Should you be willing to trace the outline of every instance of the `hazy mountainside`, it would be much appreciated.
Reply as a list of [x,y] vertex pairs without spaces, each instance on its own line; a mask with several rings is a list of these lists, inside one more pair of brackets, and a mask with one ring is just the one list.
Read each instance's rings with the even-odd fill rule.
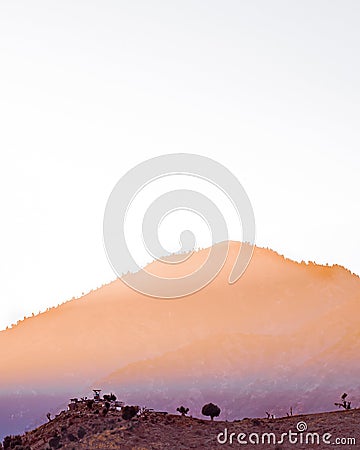
[[[2,369],[0,375],[1,388],[6,391],[12,388],[29,387],[37,389],[51,387],[64,389],[92,382],[94,378],[107,375],[114,370],[141,359],[157,356],[203,338],[223,333],[262,334],[288,334],[319,318],[318,327],[322,327],[320,318],[338,308],[347,308],[347,304],[359,298],[360,279],[342,268],[300,264],[288,260],[269,250],[256,248],[249,268],[237,283],[229,285],[227,280],[239,243],[232,243],[227,263],[215,280],[201,291],[182,299],[170,300],[153,299],[135,292],[118,280],[84,296],[80,299],[71,301],[38,316],[28,319],[11,329],[0,333],[0,353],[2,357]],[[189,264],[199,265],[206,256],[207,249],[193,255]],[[157,262],[152,265],[155,271],[162,268],[164,264]],[[339,319],[333,323],[334,327],[343,327]],[[355,320],[352,316],[345,320]]]
[[65,408],[69,398],[74,395],[61,393],[56,395],[52,393],[38,395],[36,392],[23,393],[19,392],[17,393],[10,393],[7,395],[0,395],[0,442],[5,435],[13,435],[24,432],[24,430],[34,428],[45,421],[47,412],[54,414]]
[[[153,402],[160,407],[168,405],[177,388],[175,399],[180,398],[182,388],[187,389],[189,401],[196,405],[215,390],[221,404],[221,394],[230,417],[235,411],[234,391],[244,403],[253,406],[258,399],[261,410],[267,402],[273,405],[281,392],[290,391],[282,403],[277,402],[279,408],[288,403],[296,388],[300,392],[320,392],[318,403],[312,399],[298,407],[313,410],[323,406],[325,391],[332,392],[330,402],[340,386],[354,383],[358,378],[358,331],[360,327],[360,279],[343,268],[293,262],[268,249],[255,248],[253,258],[247,270],[237,283],[228,285],[228,278],[240,244],[232,242],[226,264],[211,284],[195,294],[176,300],[153,299],[135,292],[117,280],[78,299],[26,320],[9,330],[0,332],[0,352],[2,363],[0,374],[0,403],[4,404],[2,394],[40,393],[56,395],[85,392],[99,379],[109,387],[113,385],[124,395],[136,394],[142,389],[150,395],[145,399],[149,406]],[[208,255],[208,250],[202,250],[192,255],[183,267],[155,262],[148,267],[152,271],[169,277],[183,269],[187,273],[200,265]],[[157,394],[156,388],[165,391],[165,399]],[[330,379],[333,386],[325,385]]]
[[185,403],[194,411],[199,411],[204,403],[213,399],[222,405],[223,417],[230,420],[247,416],[253,417],[265,415],[265,409],[277,415],[285,415],[291,406],[297,413],[316,411],[325,411],[331,409],[339,394],[345,391],[349,393],[354,406],[360,406],[360,364],[358,358],[360,347],[359,331],[355,334],[350,346],[347,338],[341,339],[339,343],[322,351],[323,344],[317,342],[309,335],[298,333],[293,336],[218,335],[189,345],[180,349],[155,358],[130,364],[96,383],[108,390],[115,390],[123,398],[175,412],[178,404]]

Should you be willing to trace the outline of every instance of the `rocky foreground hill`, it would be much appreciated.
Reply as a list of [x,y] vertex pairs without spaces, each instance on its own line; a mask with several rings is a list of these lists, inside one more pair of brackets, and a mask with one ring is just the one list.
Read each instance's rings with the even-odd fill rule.
[[[359,449],[360,439],[360,409],[344,411],[287,417],[276,419],[245,419],[231,422],[218,420],[212,421],[161,412],[145,411],[130,420],[124,420],[120,411],[114,408],[109,410],[105,415],[101,408],[94,407],[90,409],[84,404],[75,410],[63,411],[49,422],[21,436],[8,438],[4,441],[5,449],[12,448],[19,450],[41,450],[62,449],[72,450],[111,449],[134,450],[169,449],[227,449],[240,448],[253,449],[258,448],[279,450],[292,449],[327,449],[331,447],[346,449]],[[282,433],[287,433],[282,442]],[[291,442],[288,434],[291,430]],[[260,445],[256,444],[258,438]],[[232,433],[232,444],[230,439]]]

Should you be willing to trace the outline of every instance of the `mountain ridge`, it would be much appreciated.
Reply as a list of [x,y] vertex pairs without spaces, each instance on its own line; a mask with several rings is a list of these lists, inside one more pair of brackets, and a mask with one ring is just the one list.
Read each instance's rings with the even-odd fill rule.
[[[352,345],[352,336],[360,327],[360,278],[341,266],[327,266],[295,262],[271,250],[255,247],[253,257],[246,271],[237,283],[229,285],[228,277],[241,243],[230,242],[228,257],[223,268],[212,282],[201,290],[184,298],[168,300],[150,298],[132,290],[120,280],[116,280],[75,300],[67,302],[45,313],[31,318],[11,329],[0,333],[0,353],[2,357],[2,369],[0,373],[0,401],[12,393],[46,395],[70,396],[80,391],[86,393],[98,380],[104,380],[115,371],[123,370],[130,364],[138,365],[143,360],[162,359],[166,353],[174,352],[191,373],[191,352],[187,362],[183,349],[216,336],[229,335],[222,343],[223,350],[218,359],[231,350],[231,335],[253,336],[252,355],[244,353],[244,362],[255,379],[261,380],[257,393],[252,399],[253,383],[243,384],[238,372],[238,383],[229,384],[223,392],[224,408],[230,415],[238,413],[232,398],[232,390],[244,389],[238,399],[253,405],[257,398],[260,412],[266,404],[274,405],[281,392],[285,392],[283,401],[277,404],[281,410],[289,406],[297,382],[298,391],[310,392],[299,410],[311,410],[328,406],[328,400],[339,388],[350,390],[356,396],[357,384],[349,387],[346,383],[356,379],[358,366],[353,352],[339,364],[334,355],[342,350],[335,347],[344,338],[343,345]],[[193,378],[198,387],[189,386],[189,398],[193,396],[196,405],[211,392],[211,385],[228,382],[220,379],[213,380],[198,368]],[[279,375],[280,383],[276,382],[276,346],[265,346],[266,352],[261,350],[261,342],[278,342],[284,367]],[[203,249],[189,258],[187,270],[204,260],[210,249]],[[216,366],[215,344],[209,345],[207,364]],[[130,389],[131,375],[121,388],[138,398],[138,393]],[[293,382],[284,375],[295,376],[295,358],[299,365],[304,364],[305,371],[299,370]],[[266,373],[272,364],[274,375],[268,379],[257,376],[257,371]],[[152,394],[146,401],[152,400],[161,407],[168,404]],[[149,270],[155,272],[164,269],[158,261],[149,265]],[[244,344],[235,340],[237,347],[233,350],[240,355]],[[333,390],[324,384],[327,376],[333,380]],[[314,401],[310,393],[320,391],[319,402]],[[323,385],[319,384],[311,372],[316,373],[318,379],[324,378]],[[346,381],[342,380],[342,371],[346,366]],[[255,414],[257,410],[249,406],[248,414]],[[182,395],[179,390],[170,406]],[[175,385],[169,378],[170,394]],[[223,368],[230,362],[223,359]],[[167,266],[164,272],[171,273]],[[6,408],[12,409],[8,402]]]

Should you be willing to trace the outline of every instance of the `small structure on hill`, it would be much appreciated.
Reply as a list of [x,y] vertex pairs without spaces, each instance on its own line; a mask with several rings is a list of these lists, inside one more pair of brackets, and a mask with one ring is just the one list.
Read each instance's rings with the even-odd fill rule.
[[342,407],[343,408],[346,410],[350,410],[351,408],[351,401],[346,401],[346,399],[348,395],[349,394],[345,393],[341,396],[341,403],[338,402],[334,403],[334,404],[340,408]]
[[71,398],[68,407],[68,411],[88,411],[93,409],[99,411],[99,408],[103,408],[106,410],[106,414],[110,410],[121,412],[125,406],[124,402],[117,400],[116,395],[112,393],[108,394],[104,394],[101,398],[101,389],[93,389],[93,398],[89,399],[87,397],[75,398]]

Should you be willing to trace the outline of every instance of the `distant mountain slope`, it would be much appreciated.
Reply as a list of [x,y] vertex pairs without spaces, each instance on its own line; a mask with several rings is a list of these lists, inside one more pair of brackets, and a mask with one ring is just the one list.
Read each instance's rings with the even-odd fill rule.
[[[0,389],[7,392],[11,389],[61,389],[65,390],[86,384],[132,362],[161,355],[166,352],[180,348],[197,340],[224,333],[234,333],[264,335],[276,335],[289,334],[319,319],[319,328],[324,327],[321,318],[359,298],[360,279],[341,267],[328,267],[295,263],[270,250],[257,248],[247,271],[237,283],[229,286],[227,279],[240,243],[231,243],[229,256],[223,269],[212,283],[202,290],[185,298],[174,300],[153,299],[134,292],[119,280],[86,295],[80,299],[69,302],[40,315],[28,319],[11,329],[0,333],[0,352],[2,359],[2,368],[0,374]],[[190,267],[199,265],[208,253],[207,249],[194,254],[189,261]],[[149,268],[155,272],[170,270],[168,266],[156,261]],[[332,326],[342,329],[341,316]]]
[[292,406],[298,413],[331,409],[339,394],[345,391],[351,393],[350,398],[355,406],[360,406],[360,383],[359,372],[360,336],[357,328],[352,334],[341,337],[335,345],[324,346],[314,332],[314,337],[301,331],[289,336],[273,336],[232,334],[213,336],[186,346],[158,357],[130,364],[96,383],[105,389],[118,392],[125,401],[138,402],[175,412],[177,403],[185,403],[193,409],[200,410],[201,404],[212,398],[222,403],[224,417],[231,420],[244,415],[253,417],[264,414],[265,410],[284,415]]

